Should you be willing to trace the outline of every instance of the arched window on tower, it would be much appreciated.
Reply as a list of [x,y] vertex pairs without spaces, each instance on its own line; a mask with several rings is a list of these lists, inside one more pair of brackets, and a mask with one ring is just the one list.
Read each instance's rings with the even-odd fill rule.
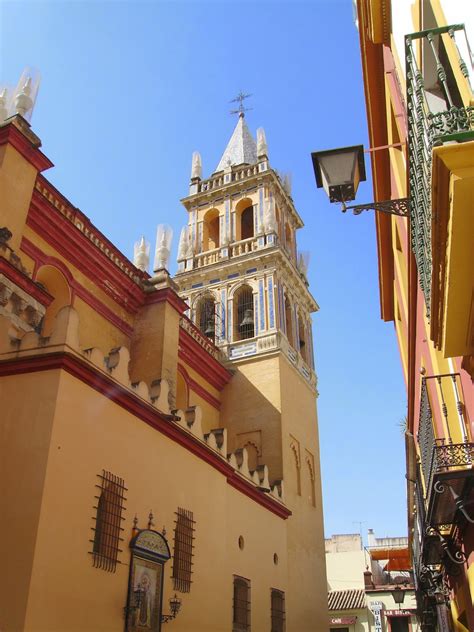
[[292,307],[289,300],[288,296],[285,296],[285,315],[286,335],[289,343],[293,346],[294,344],[293,330],[292,315]]
[[304,322],[300,314],[298,314],[298,333],[299,337],[298,344],[298,348],[303,359],[307,362],[307,351],[306,331]]
[[248,239],[254,236],[254,218],[253,207],[249,206],[242,212],[241,219],[241,228],[242,240]]
[[254,210],[251,198],[245,198],[238,203],[236,207],[236,241],[238,241],[252,238],[254,235]]
[[290,227],[289,223],[286,223],[285,228],[285,247],[288,253],[288,254],[293,255],[293,236],[291,227]]
[[215,339],[216,323],[216,308],[214,298],[210,296],[204,296],[198,300],[196,308],[196,324],[204,335],[213,340]]
[[254,318],[253,292],[251,287],[247,285],[244,285],[238,289],[233,299],[234,305],[234,340],[241,340],[253,338],[255,334]]
[[220,224],[219,211],[216,209],[210,209],[205,215],[203,221],[203,239],[202,250],[205,251],[212,250],[218,248],[220,244]]

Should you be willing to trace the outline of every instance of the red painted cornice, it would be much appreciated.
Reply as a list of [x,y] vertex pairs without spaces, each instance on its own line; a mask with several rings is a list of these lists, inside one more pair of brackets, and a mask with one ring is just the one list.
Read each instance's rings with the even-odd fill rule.
[[0,361],[0,377],[5,376],[52,370],[64,370],[86,384],[172,440],[207,463],[226,477],[228,484],[247,496],[282,519],[287,518],[292,514],[285,506],[261,491],[244,479],[231,467],[229,463],[217,455],[213,450],[193,436],[186,433],[176,424],[171,421],[170,416],[161,412],[142,400],[123,386],[79,357],[65,353],[55,353],[47,355],[33,356],[17,359]]
[[11,262],[0,256],[0,273],[5,275],[12,282],[45,307],[48,307],[53,300],[53,297],[29,277],[18,269]]
[[146,305],[164,302],[168,302],[181,316],[188,308],[188,306],[184,300],[179,297],[179,296],[172,288],[166,287],[145,294],[145,303]]
[[36,147],[32,143],[16,125],[12,122],[0,128],[0,146],[9,143],[31,164],[40,172],[45,170],[53,166],[53,163]]
[[206,401],[212,406],[218,410],[222,407],[220,401],[211,394],[200,384],[194,380],[189,374],[183,365],[178,364],[177,370],[183,377],[189,389],[190,389],[199,396]]
[[144,294],[142,288],[123,272],[89,239],[68,219],[59,212],[35,189],[33,193],[32,200],[27,220],[28,225],[60,254],[110,296],[122,307],[130,313],[135,314],[144,301]]
[[180,327],[179,336],[179,346],[178,357],[205,379],[220,392],[230,380],[233,374],[227,369],[216,359],[204,349],[200,345],[190,334]]

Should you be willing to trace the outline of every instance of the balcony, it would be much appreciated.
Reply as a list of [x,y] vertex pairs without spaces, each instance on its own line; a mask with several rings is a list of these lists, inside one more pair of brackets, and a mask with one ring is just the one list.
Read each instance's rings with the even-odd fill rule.
[[[425,377],[422,383],[420,403],[420,416],[418,437],[425,494],[424,498],[427,524],[437,527],[455,523],[463,512],[464,503],[471,499],[474,476],[474,443],[470,441],[459,373]],[[430,402],[440,402],[435,409]]]
[[[451,25],[407,35],[405,39],[407,88],[409,182],[411,241],[416,260],[428,317],[431,323],[431,336],[446,357],[474,353],[474,338],[468,336],[470,301],[473,279],[469,236],[472,232],[472,214],[468,205],[474,190],[474,103],[468,68],[460,53],[460,46],[465,33],[463,25]],[[417,59],[423,59],[420,69]]]

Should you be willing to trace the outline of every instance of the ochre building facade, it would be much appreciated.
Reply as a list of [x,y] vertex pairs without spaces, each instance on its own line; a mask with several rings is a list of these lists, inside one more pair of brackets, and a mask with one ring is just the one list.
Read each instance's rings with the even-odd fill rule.
[[190,219],[180,242],[178,272],[173,280],[164,267],[150,274],[128,260],[42,173],[53,165],[40,149],[40,142],[22,116],[16,114],[0,126],[0,260],[1,536],[0,628],[4,631],[156,630],[168,625],[178,632],[241,630],[303,632],[327,630],[328,621],[316,407],[316,388],[309,314],[318,308],[308,290],[303,260],[298,265],[295,233],[302,225],[286,184],[270,166],[263,131],[256,145],[241,115],[218,169],[208,180],[202,180],[199,156],[195,157],[189,195],[182,201]]
[[358,0],[357,5],[375,198],[378,202],[408,197],[409,217],[377,213],[376,224],[382,318],[395,324],[408,396],[406,447],[407,457],[408,525],[421,629],[465,632],[474,630],[474,513],[473,509],[474,419],[474,268],[472,260],[474,228],[474,109],[472,61],[469,46],[473,36],[474,16],[470,3],[429,0],[408,2]]

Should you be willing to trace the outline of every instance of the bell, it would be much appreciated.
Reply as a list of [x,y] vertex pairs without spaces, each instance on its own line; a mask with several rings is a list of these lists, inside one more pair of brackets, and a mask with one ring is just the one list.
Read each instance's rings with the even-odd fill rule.
[[254,324],[253,311],[252,309],[246,309],[244,313],[244,317],[241,323],[240,324],[240,328]]
[[207,337],[214,337],[215,333],[215,325],[214,320],[215,319],[212,318],[208,319],[204,333]]

